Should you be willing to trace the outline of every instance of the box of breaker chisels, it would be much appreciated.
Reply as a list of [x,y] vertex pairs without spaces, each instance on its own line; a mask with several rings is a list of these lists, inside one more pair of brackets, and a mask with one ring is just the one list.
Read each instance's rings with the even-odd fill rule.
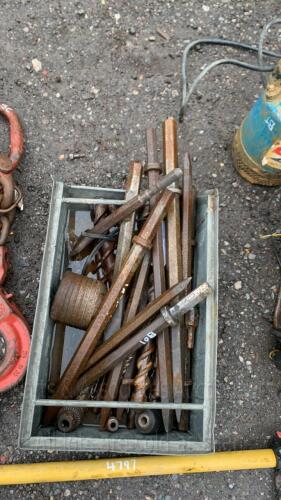
[[181,160],[177,151],[176,121],[169,117],[163,124],[163,161],[159,163],[155,128],[146,130],[147,158],[145,164],[135,160],[130,163],[125,189],[117,189],[66,185],[62,182],[54,182],[32,339],[32,345],[26,381],[20,432],[20,447],[30,449],[46,449],[70,451],[92,451],[143,454],[180,454],[214,452],[214,437],[217,331],[218,233],[218,194],[216,190],[201,192],[196,190],[192,181],[192,170],[188,153]]

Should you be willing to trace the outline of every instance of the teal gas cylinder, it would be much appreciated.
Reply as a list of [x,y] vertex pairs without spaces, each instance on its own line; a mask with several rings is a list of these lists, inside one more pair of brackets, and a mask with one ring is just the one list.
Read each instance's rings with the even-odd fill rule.
[[242,123],[235,135],[233,145],[233,152],[234,164],[241,176],[251,183],[271,186],[281,184],[281,59],[270,76],[265,90],[256,102]]

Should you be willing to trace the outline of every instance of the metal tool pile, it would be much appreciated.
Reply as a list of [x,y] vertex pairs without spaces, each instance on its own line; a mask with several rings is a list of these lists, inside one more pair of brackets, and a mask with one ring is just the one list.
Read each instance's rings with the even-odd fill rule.
[[[97,204],[91,214],[93,226],[78,236],[69,233],[70,261],[82,261],[81,275],[68,271],[64,274],[52,304],[51,317],[56,323],[56,333],[49,383],[50,394],[55,400],[66,399],[109,401],[118,401],[125,404],[115,409],[103,406],[97,414],[92,410],[92,420],[102,428],[114,432],[125,426],[130,429],[135,427],[142,433],[155,433],[175,429],[188,431],[188,413],[180,405],[188,402],[191,382],[191,354],[196,326],[196,305],[211,293],[211,287],[205,282],[193,291],[191,286],[192,266],[192,251],[194,243],[193,226],[195,206],[195,192],[192,186],[191,166],[188,153],[184,157],[181,169],[178,165],[176,121],[171,117],[163,122],[163,170],[158,160],[156,137],[156,130],[152,128],[147,129],[147,161],[144,171],[148,179],[148,189],[140,192],[143,171],[142,164],[137,160],[130,164],[124,204],[119,207]],[[43,417],[44,425],[56,424],[61,432],[71,432],[85,421],[87,409],[76,407],[48,407]],[[65,324],[86,331],[61,376],[61,361]],[[172,409],[165,406],[161,409],[140,409],[143,402],[176,403]],[[139,407],[127,411],[126,406],[127,401],[140,403]]]

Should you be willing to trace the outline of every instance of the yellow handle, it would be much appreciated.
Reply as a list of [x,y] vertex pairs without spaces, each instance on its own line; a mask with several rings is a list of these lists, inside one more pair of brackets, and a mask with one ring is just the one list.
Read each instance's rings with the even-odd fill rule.
[[252,450],[225,452],[218,452],[213,454],[180,456],[126,457],[110,459],[104,459],[64,462],[51,462],[31,464],[0,465],[0,485],[71,481],[98,479],[104,479],[120,477],[148,476],[174,474],[183,474],[239,470],[262,469],[276,468],[276,458],[274,452],[270,449],[262,449],[260,450]]

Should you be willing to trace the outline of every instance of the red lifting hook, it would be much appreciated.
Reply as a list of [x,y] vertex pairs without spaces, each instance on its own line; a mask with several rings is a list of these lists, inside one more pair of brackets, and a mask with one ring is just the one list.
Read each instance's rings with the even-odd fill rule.
[[0,113],[8,120],[10,128],[10,143],[9,152],[7,155],[1,154],[0,157],[0,171],[6,173],[10,172],[15,169],[18,165],[22,157],[24,150],[24,139],[22,126],[16,113],[12,108],[0,102]]
[[21,194],[18,188],[15,187],[12,175],[12,171],[16,168],[23,154],[24,148],[23,130],[18,117],[14,110],[6,105],[0,103],[0,113],[8,120],[10,128],[10,145],[8,154],[0,154],[0,227],[0,393],[8,390],[14,386],[21,380],[25,373],[27,366],[30,344],[30,338],[28,326],[24,318],[18,308],[11,300],[13,294],[7,294],[3,287],[9,265],[5,243],[10,231],[10,227],[14,217],[16,207],[21,199]]
[[10,389],[20,382],[26,371],[30,346],[30,338],[28,326],[25,320],[16,306],[10,299],[11,295],[6,293],[2,288],[0,294],[0,323],[1,341],[0,350],[2,358],[0,364],[0,393],[4,392]]

